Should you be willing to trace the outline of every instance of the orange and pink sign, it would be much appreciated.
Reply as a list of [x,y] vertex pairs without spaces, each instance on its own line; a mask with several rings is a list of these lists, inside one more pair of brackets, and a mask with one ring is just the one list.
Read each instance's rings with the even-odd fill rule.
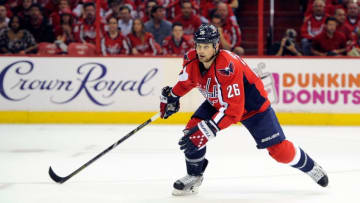
[[328,60],[324,59],[291,59],[287,60],[281,59],[248,59],[247,62],[262,79],[267,90],[272,104],[278,111],[289,112],[299,112],[356,113],[360,113],[360,60],[356,59],[332,59]]

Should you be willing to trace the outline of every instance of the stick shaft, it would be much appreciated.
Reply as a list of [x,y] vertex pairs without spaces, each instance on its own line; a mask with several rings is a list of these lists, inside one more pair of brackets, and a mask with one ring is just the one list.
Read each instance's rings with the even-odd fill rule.
[[74,176],[88,166],[94,162],[105,154],[113,149],[121,143],[133,135],[141,129],[150,123],[160,117],[160,113],[158,113],[152,117],[137,127],[126,135],[103,151],[83,165],[73,172],[67,176],[65,177],[61,177],[55,174],[51,167],[49,169],[49,174],[52,179],[56,182],[61,183],[63,183],[69,179]]

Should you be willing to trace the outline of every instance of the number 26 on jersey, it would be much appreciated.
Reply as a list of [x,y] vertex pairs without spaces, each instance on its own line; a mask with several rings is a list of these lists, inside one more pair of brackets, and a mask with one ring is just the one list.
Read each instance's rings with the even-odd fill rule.
[[238,84],[231,84],[233,85],[229,85],[227,88],[228,96],[228,98],[231,98],[235,96],[239,96],[240,95],[240,91],[238,87]]

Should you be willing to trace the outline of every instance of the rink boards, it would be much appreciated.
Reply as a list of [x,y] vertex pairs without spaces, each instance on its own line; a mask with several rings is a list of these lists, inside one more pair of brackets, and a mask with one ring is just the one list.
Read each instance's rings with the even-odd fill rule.
[[[159,108],[159,95],[163,86],[175,84],[182,67],[182,59],[171,57],[128,57],[124,58],[112,57],[79,58],[63,57],[0,57],[0,123],[140,123],[155,114]],[[281,124],[326,125],[360,125],[360,60],[351,58],[244,58],[245,61],[263,81],[273,106],[277,111]],[[181,99],[181,112],[167,120],[156,122],[169,124],[178,123],[185,123],[193,112],[204,99],[196,89]]]

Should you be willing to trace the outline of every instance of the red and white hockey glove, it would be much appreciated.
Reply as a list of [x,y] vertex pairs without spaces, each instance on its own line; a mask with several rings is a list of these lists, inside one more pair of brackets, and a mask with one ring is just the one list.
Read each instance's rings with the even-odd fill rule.
[[168,86],[167,86],[163,88],[162,91],[160,98],[160,110],[161,114],[160,117],[164,119],[166,119],[170,116],[178,111],[180,107],[179,97],[173,94],[172,92],[172,88]]
[[206,144],[210,139],[215,138],[216,134],[219,130],[219,129],[216,124],[213,120],[204,120],[200,122],[193,128],[189,129],[185,129],[184,132],[185,135],[181,138],[179,142],[180,148],[182,150],[184,150],[184,153],[190,155],[203,148],[207,145]]

